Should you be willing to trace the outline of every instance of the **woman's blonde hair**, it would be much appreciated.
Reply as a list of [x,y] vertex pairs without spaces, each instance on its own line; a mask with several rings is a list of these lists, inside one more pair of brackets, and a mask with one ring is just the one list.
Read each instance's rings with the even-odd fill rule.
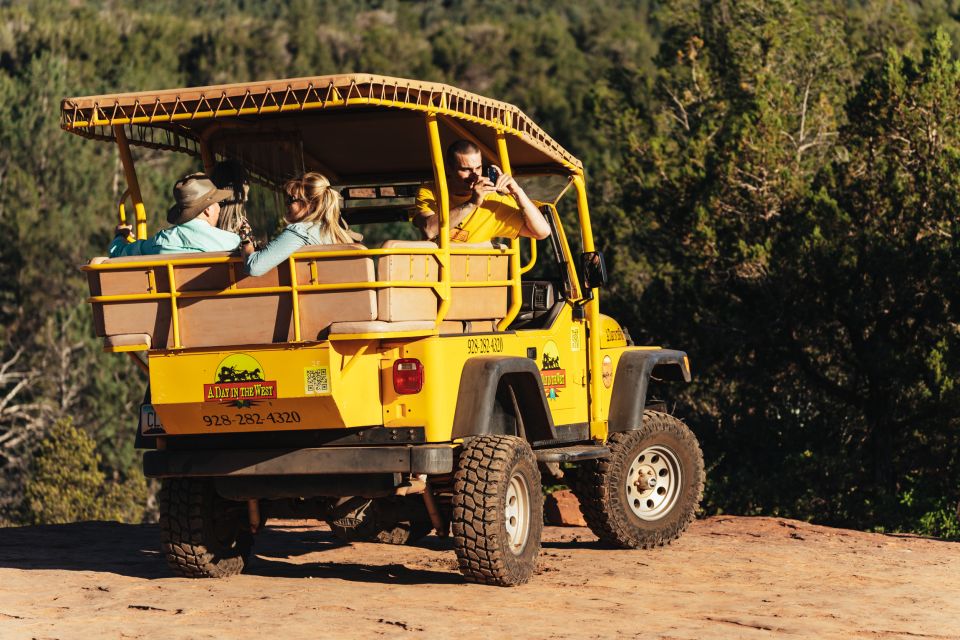
[[346,244],[354,242],[346,224],[341,218],[339,193],[331,186],[328,178],[317,172],[308,172],[299,178],[288,181],[284,186],[284,192],[289,196],[303,202],[307,212],[297,221],[319,225],[321,242],[325,244]]
[[231,189],[234,194],[232,198],[221,202],[221,210],[217,226],[222,229],[236,233],[246,219],[245,206],[249,189],[248,175],[242,164],[238,160],[229,159],[217,163],[211,173],[210,178],[219,189]]

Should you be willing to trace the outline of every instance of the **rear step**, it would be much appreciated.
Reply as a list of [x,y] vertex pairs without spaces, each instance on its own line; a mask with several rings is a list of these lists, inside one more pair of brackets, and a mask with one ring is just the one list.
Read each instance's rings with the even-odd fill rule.
[[536,457],[539,462],[577,462],[587,460],[609,457],[611,453],[610,449],[606,446],[594,445],[575,445],[566,447],[557,447],[535,450]]

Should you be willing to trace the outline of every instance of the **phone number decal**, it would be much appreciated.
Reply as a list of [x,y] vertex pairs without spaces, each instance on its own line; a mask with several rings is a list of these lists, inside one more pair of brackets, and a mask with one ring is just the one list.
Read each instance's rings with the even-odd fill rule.
[[263,414],[259,413],[246,413],[224,414],[208,415],[201,417],[206,427],[214,427],[240,425],[251,425],[301,423],[301,417],[299,413],[295,411],[290,412],[284,411],[279,412],[271,412]]
[[467,347],[469,355],[489,353],[499,353],[503,352],[503,337],[491,337],[489,338],[473,338],[467,340]]

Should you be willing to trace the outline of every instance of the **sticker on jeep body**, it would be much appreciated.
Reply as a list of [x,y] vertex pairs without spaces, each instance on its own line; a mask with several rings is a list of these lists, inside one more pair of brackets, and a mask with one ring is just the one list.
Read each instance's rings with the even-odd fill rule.
[[217,367],[215,383],[204,384],[204,402],[226,403],[237,408],[251,406],[258,401],[277,398],[277,382],[273,380],[265,380],[263,370],[258,361],[248,354],[232,354],[223,359]]
[[559,350],[553,341],[547,341],[544,346],[542,351],[541,372],[540,372],[546,396],[549,400],[553,400],[559,397],[561,391],[558,391],[566,386],[566,378],[565,369],[561,368]]
[[313,366],[304,368],[304,391],[305,395],[331,395],[330,372],[329,367],[325,366]]

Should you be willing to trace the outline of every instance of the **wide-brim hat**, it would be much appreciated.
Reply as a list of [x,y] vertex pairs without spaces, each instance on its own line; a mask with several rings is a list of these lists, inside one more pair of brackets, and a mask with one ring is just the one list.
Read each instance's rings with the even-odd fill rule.
[[169,224],[182,224],[193,219],[211,204],[233,197],[233,190],[218,189],[207,175],[200,173],[195,173],[183,177],[174,185],[173,196],[176,203],[168,210],[167,219]]

